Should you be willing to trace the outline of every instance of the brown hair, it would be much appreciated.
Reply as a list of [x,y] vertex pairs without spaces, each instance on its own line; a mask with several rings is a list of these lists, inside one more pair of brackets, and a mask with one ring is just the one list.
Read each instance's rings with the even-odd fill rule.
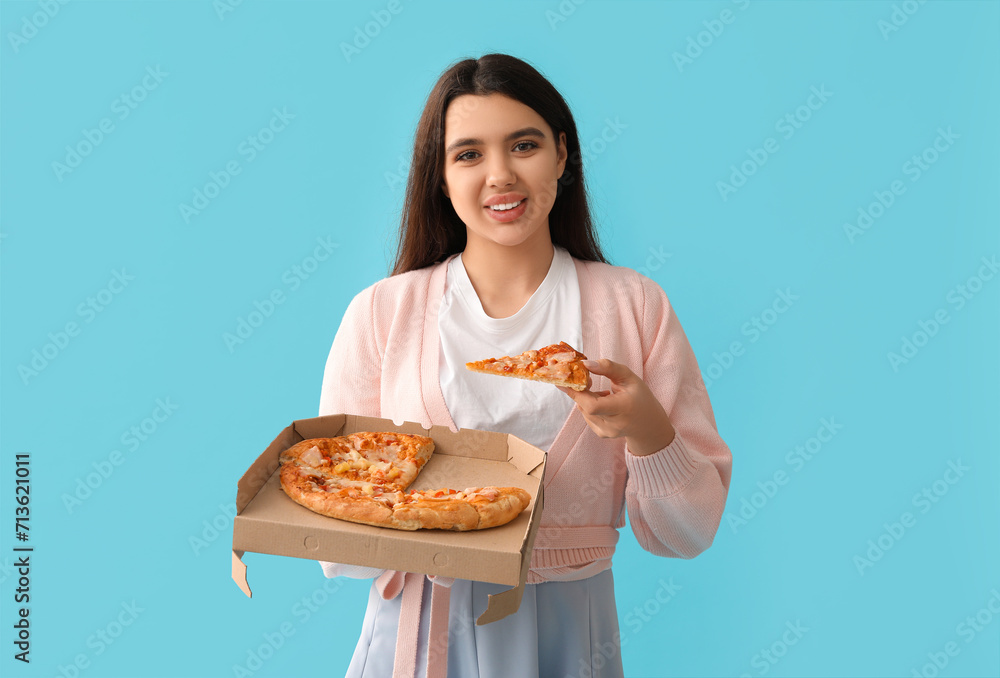
[[573,256],[582,260],[607,262],[598,242],[588,206],[579,141],[574,120],[566,102],[548,80],[526,62],[506,54],[488,54],[476,59],[464,59],[454,64],[443,73],[430,93],[417,127],[400,227],[398,247],[392,275],[427,267],[465,249],[467,229],[440,188],[443,184],[445,115],[449,105],[455,98],[466,94],[479,95],[500,94],[529,106],[547,122],[557,142],[561,131],[566,133],[567,158],[565,169],[557,184],[557,198],[549,214],[549,226],[552,242],[565,248]]

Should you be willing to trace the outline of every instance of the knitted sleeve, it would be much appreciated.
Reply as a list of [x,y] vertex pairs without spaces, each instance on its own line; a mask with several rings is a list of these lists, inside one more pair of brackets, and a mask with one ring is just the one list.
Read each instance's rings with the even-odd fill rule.
[[637,456],[625,451],[627,470],[626,501],[632,529],[642,547],[649,552],[666,557],[692,558],[710,546],[721,521],[730,481],[732,459],[730,451],[718,433],[711,405],[691,346],[663,290],[651,280],[643,278],[642,326],[643,378],[664,408],[677,434],[667,447],[647,456]]
[[320,416],[336,413],[347,413],[377,417],[381,416],[380,389],[382,360],[375,336],[373,308],[375,287],[373,286],[359,293],[349,304],[335,337],[327,360],[322,383],[319,411]]
[[[319,416],[337,413],[348,413],[379,417],[380,413],[380,384],[381,362],[374,331],[373,316],[374,287],[370,287],[357,295],[348,306],[336,335],[326,363],[322,385],[319,410]],[[329,578],[340,576],[363,579],[377,577],[384,573],[382,569],[319,561],[325,576]]]

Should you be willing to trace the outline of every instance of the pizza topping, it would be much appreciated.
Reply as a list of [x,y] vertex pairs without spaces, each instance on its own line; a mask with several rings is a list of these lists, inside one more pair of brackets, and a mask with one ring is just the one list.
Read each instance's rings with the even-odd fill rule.
[[354,449],[358,451],[374,449],[376,444],[367,436],[356,434],[354,434],[348,437]]
[[375,501],[388,508],[393,508],[396,506],[405,502],[406,496],[401,492],[391,492],[393,493],[382,492],[374,497]]
[[474,487],[459,491],[452,489],[413,491],[410,492],[410,496],[417,498],[434,500],[435,499],[458,500],[471,499],[477,497],[481,497],[493,502],[500,495],[500,491],[494,487]]
[[488,487],[484,488],[474,488],[466,490],[467,495],[468,497],[481,496],[489,501],[493,501],[497,499],[500,494],[499,490],[494,487]]
[[311,466],[319,465],[323,461],[323,457],[318,447],[314,446],[303,453],[300,458],[302,462]]

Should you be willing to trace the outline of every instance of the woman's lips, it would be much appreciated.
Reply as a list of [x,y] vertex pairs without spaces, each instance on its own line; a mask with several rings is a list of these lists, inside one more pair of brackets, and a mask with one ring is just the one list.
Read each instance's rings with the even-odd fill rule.
[[484,208],[492,219],[499,222],[509,222],[515,220],[525,214],[527,198],[521,200],[520,204],[513,208],[505,211],[501,211],[495,210],[488,206]]

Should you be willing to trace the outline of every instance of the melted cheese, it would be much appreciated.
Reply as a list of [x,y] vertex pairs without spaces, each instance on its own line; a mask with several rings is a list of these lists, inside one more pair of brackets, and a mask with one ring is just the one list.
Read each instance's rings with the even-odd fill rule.
[[342,478],[338,478],[333,481],[333,483],[336,487],[353,488],[359,489],[369,495],[373,494],[376,490],[381,489],[371,483],[371,482],[364,480],[353,480]]
[[557,363],[540,367],[534,370],[534,374],[545,377],[550,377],[560,379],[568,379],[572,373],[569,363]]
[[300,460],[305,464],[312,466],[317,466],[323,461],[323,457],[318,447],[313,446],[300,456]]
[[560,379],[567,379],[572,374],[570,363],[577,359],[576,351],[561,351],[553,353],[546,352],[544,356],[540,350],[529,350],[518,356],[507,357],[502,359],[492,359],[484,362],[483,367],[488,370],[503,374],[513,371],[532,373],[541,376]]

